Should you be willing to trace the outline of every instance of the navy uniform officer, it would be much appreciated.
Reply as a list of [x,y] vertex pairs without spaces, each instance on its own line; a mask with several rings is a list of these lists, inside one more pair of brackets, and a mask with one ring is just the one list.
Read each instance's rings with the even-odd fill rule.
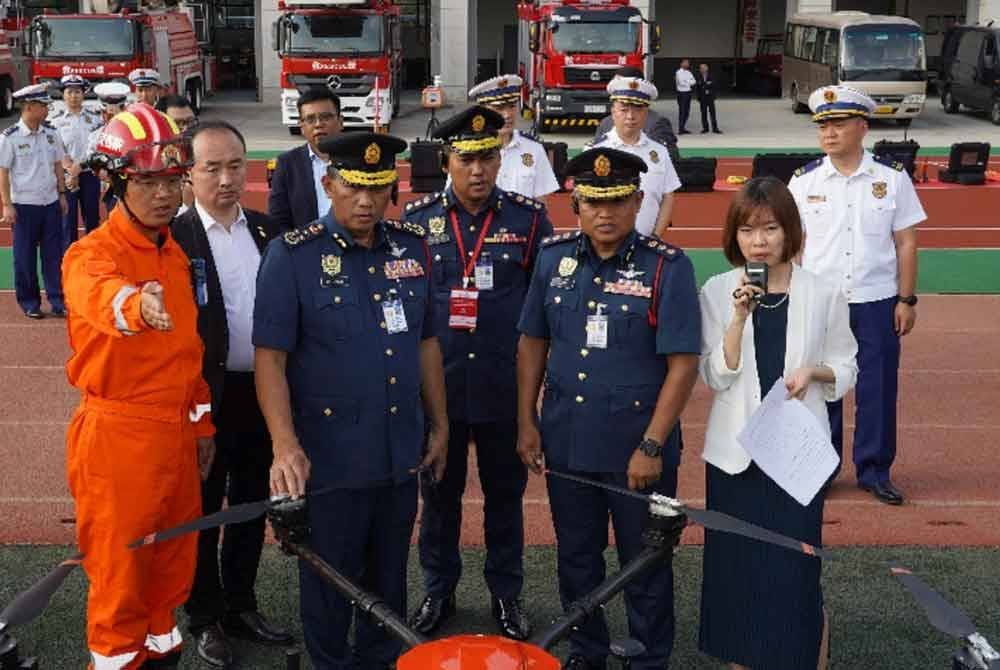
[[79,216],[82,212],[85,230],[88,234],[99,225],[100,181],[87,164],[90,135],[102,125],[101,118],[95,113],[83,107],[84,96],[89,87],[89,82],[79,75],[69,74],[62,77],[60,84],[65,107],[50,116],[49,121],[58,131],[65,147],[67,155],[63,162],[66,173],[68,211],[63,217],[62,224],[64,249],[77,240]]
[[[679,249],[633,230],[643,195],[638,186],[646,164],[634,154],[608,148],[587,150],[567,164],[568,175],[575,177],[573,205],[578,212],[581,230],[547,239],[541,250],[518,327],[522,334],[518,350],[519,455],[536,474],[548,467],[647,492],[675,495],[681,444],[679,418],[696,380],[701,325],[692,263]],[[591,591],[604,579],[608,516],[613,524],[620,563],[625,564],[642,550],[641,534],[647,514],[645,503],[585,485],[549,478],[548,489],[557,541],[560,594],[564,607]],[[666,667],[672,648],[674,633],[672,569],[669,562],[627,585],[625,595],[630,635],[645,644],[646,651],[632,663],[641,670]],[[567,667],[577,670],[604,668],[609,642],[604,616],[597,613],[573,633]],[[544,374],[545,384],[539,431],[536,403]]]
[[[310,501],[313,548],[333,567],[381,598],[400,614],[405,612],[408,549],[417,507],[416,471],[440,479],[446,458],[448,428],[440,347],[434,333],[430,279],[432,266],[421,227],[381,219],[398,179],[394,156],[407,146],[397,137],[353,132],[324,140],[322,149],[331,159],[323,184],[332,204],[328,214],[269,243],[258,273],[253,332],[257,395],[272,438],[274,457],[270,475],[272,493],[300,496],[308,489],[335,488]],[[327,586],[308,566],[300,565],[301,614],[306,645],[317,670],[387,668],[401,649],[375,622],[363,616],[356,621],[353,651],[347,639],[352,617],[352,605]],[[425,411],[430,427],[425,454]]]
[[[89,159],[97,150],[98,142],[107,123],[118,113],[124,110],[124,105],[131,90],[128,85],[121,82],[103,82],[94,86],[93,90],[101,104],[101,116],[102,124],[92,131],[88,139],[87,155]],[[99,169],[98,177],[102,183],[101,187],[104,193],[101,199],[108,213],[113,209],[117,201],[111,188],[105,171]]]
[[21,103],[20,121],[0,133],[0,196],[3,214],[1,222],[12,227],[15,291],[18,304],[28,318],[43,318],[36,257],[40,246],[43,273],[47,298],[55,316],[66,316],[61,285],[60,266],[63,252],[61,218],[67,210],[62,162],[66,152],[57,131],[45,121],[48,112],[49,94],[47,84],[34,84],[14,92],[14,99]]
[[413,626],[426,635],[455,612],[454,592],[461,574],[459,540],[470,439],[476,443],[478,468],[485,501],[484,519],[487,554],[484,575],[492,596],[492,613],[504,635],[525,640],[531,628],[518,599],[523,585],[523,520],[522,501],[528,473],[516,454],[516,326],[541,239],[553,230],[541,204],[523,195],[499,190],[495,184],[500,167],[499,132],[505,122],[501,115],[485,107],[475,105],[443,122],[434,135],[445,142],[444,162],[453,183],[447,190],[407,207],[405,220],[426,228],[434,261],[433,291],[437,307],[435,328],[444,354],[450,425],[449,459],[444,479],[432,490],[424,489],[419,545],[427,595],[412,617]]

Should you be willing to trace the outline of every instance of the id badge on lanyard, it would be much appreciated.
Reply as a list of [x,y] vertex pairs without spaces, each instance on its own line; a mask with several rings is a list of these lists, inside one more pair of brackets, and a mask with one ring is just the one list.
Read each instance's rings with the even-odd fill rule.
[[408,332],[408,325],[405,310],[402,302],[394,288],[389,292],[389,298],[382,303],[384,321],[385,321],[388,334],[394,334]]
[[[458,330],[471,330],[476,327],[478,312],[478,294],[480,290],[493,290],[493,266],[488,254],[481,254],[482,246],[488,234],[494,212],[490,211],[486,218],[471,257],[464,266],[461,287],[451,289],[449,300],[449,327]],[[452,210],[451,219],[460,258],[464,260],[466,253],[456,212]],[[469,288],[469,281],[474,276],[476,288]]]
[[596,314],[587,316],[586,333],[586,346],[589,348],[606,349],[608,344],[608,315],[602,312],[608,306],[603,303],[598,303],[596,310]]

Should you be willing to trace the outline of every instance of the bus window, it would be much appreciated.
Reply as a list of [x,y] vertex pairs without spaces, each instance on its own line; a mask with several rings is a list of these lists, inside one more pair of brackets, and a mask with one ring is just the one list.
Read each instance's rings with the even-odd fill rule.
[[814,60],[814,50],[817,38],[818,29],[815,27],[805,27],[801,50],[801,52],[797,55],[804,60]]
[[878,25],[850,26],[844,29],[844,79],[859,81],[920,81],[926,79],[926,64],[923,35],[919,28],[906,25]]
[[826,40],[823,42],[821,62],[835,69],[838,65],[839,45],[839,33],[834,30],[826,30]]

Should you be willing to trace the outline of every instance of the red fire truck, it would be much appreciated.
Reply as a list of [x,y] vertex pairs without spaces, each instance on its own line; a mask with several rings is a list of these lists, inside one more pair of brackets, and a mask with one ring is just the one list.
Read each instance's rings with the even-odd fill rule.
[[8,116],[13,110],[13,92],[27,84],[28,68],[27,62],[23,60],[18,52],[12,49],[8,40],[8,32],[0,27],[0,116]]
[[618,68],[629,66],[645,70],[646,57],[659,51],[660,35],[658,26],[644,18],[637,8],[629,6],[629,0],[535,0],[520,2],[517,7],[519,20],[519,74],[526,80],[523,95],[524,109],[533,114],[537,131],[568,127],[595,126],[610,112],[606,87]]
[[[92,83],[117,80],[128,84],[127,74],[135,68],[151,68],[159,71],[161,82],[167,91],[187,95],[196,112],[200,109],[206,91],[203,59],[189,14],[177,5],[167,6],[161,1],[136,2],[136,12],[125,9],[115,13],[76,13],[68,14],[44,13],[33,18],[26,31],[27,51],[33,57],[32,82],[57,82],[63,75],[73,73],[82,75]],[[96,98],[84,101],[88,108],[97,105]]]
[[293,134],[299,133],[297,103],[300,92],[313,87],[328,87],[339,97],[344,125],[350,127],[376,127],[386,131],[399,108],[402,64],[399,6],[390,0],[279,0],[278,5],[281,16],[272,26],[272,46],[281,59],[281,120]]

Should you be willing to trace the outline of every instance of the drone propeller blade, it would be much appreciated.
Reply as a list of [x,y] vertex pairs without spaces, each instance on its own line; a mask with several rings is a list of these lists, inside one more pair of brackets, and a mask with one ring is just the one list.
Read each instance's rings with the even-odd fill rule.
[[17,596],[0,614],[0,631],[29,623],[42,613],[47,606],[51,598],[74,568],[83,560],[83,554],[77,554],[61,563],[44,577],[28,589]]
[[254,519],[265,513],[271,503],[270,499],[233,506],[167,530],[153,533],[129,543],[128,547],[134,549],[144,546],[176,538],[185,534],[217,527],[222,525],[240,523]]
[[829,559],[833,556],[827,551],[821,548],[786,536],[717,511],[693,508],[684,506],[685,512],[691,520],[700,525],[712,530],[731,533],[783,547],[800,553],[825,559]]
[[932,625],[941,632],[956,638],[965,638],[976,632],[975,626],[966,614],[947,601],[918,577],[909,570],[901,567],[891,567],[890,571],[910,592],[923,609]]
[[[811,556],[829,559],[833,556],[823,549],[757,526],[720,512],[689,507],[675,502],[676,506],[693,521],[709,529],[736,534],[763,542],[772,544]],[[667,500],[664,496],[650,496],[618,486],[595,481],[587,478],[549,469],[544,472],[549,475],[593,486],[645,501],[649,503]]]

